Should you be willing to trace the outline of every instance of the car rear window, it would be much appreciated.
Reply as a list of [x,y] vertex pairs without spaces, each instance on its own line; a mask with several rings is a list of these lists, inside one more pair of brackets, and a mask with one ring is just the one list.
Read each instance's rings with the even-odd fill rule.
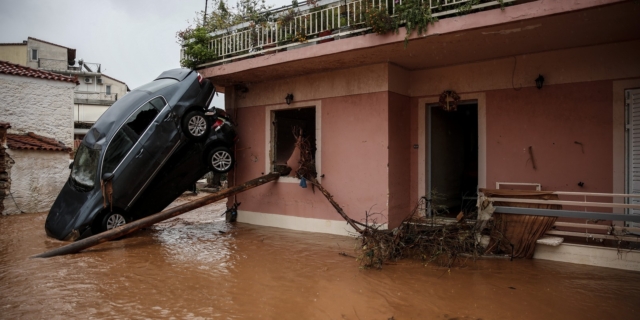
[[171,85],[179,82],[178,80],[174,79],[159,79],[141,86],[133,90],[142,90],[147,91],[153,93]]

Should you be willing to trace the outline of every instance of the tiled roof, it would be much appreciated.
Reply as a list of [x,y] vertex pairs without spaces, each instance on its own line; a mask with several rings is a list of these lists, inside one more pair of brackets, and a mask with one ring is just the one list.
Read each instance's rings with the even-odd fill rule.
[[0,43],[0,46],[10,46],[25,45],[26,47],[27,43]]
[[13,134],[7,134],[7,145],[9,149],[24,150],[36,150],[59,151],[69,152],[73,150],[69,147],[68,147],[61,142],[57,141],[54,139],[41,136],[36,134],[30,131],[27,135]]
[[4,129],[11,128],[11,125],[9,123],[5,122],[0,122],[0,128]]
[[66,76],[50,72],[35,69],[4,61],[0,61],[0,74],[5,74],[37,78],[62,81],[80,84],[76,77]]

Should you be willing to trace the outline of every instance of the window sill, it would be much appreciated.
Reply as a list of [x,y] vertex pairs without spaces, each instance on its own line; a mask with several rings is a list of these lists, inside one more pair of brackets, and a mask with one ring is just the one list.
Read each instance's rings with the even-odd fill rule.
[[288,176],[281,176],[278,180],[279,183],[292,183],[299,184],[301,180],[299,178]]

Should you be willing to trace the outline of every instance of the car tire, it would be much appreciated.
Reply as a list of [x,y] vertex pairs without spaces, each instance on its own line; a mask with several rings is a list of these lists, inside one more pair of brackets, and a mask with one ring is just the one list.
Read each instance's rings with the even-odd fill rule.
[[127,223],[127,220],[123,214],[116,212],[108,212],[104,217],[102,221],[101,228],[102,232],[114,229],[123,225]]
[[202,140],[208,137],[211,125],[205,115],[202,111],[195,110],[188,113],[184,116],[182,123],[183,130],[187,137],[193,140]]
[[226,147],[217,147],[210,151],[207,158],[208,164],[212,171],[219,173],[225,173],[229,171],[233,168],[234,164],[234,159],[230,149]]

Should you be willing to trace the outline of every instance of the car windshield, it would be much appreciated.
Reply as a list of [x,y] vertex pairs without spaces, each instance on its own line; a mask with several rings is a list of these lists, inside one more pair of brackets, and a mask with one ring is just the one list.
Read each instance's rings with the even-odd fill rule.
[[95,182],[95,176],[97,171],[100,152],[97,150],[86,147],[84,144],[80,144],[75,157],[71,173],[71,179],[73,183],[78,189],[87,191],[93,189]]
[[159,79],[141,86],[133,90],[142,90],[147,91],[153,93],[166,87],[179,82],[178,80],[172,79]]

